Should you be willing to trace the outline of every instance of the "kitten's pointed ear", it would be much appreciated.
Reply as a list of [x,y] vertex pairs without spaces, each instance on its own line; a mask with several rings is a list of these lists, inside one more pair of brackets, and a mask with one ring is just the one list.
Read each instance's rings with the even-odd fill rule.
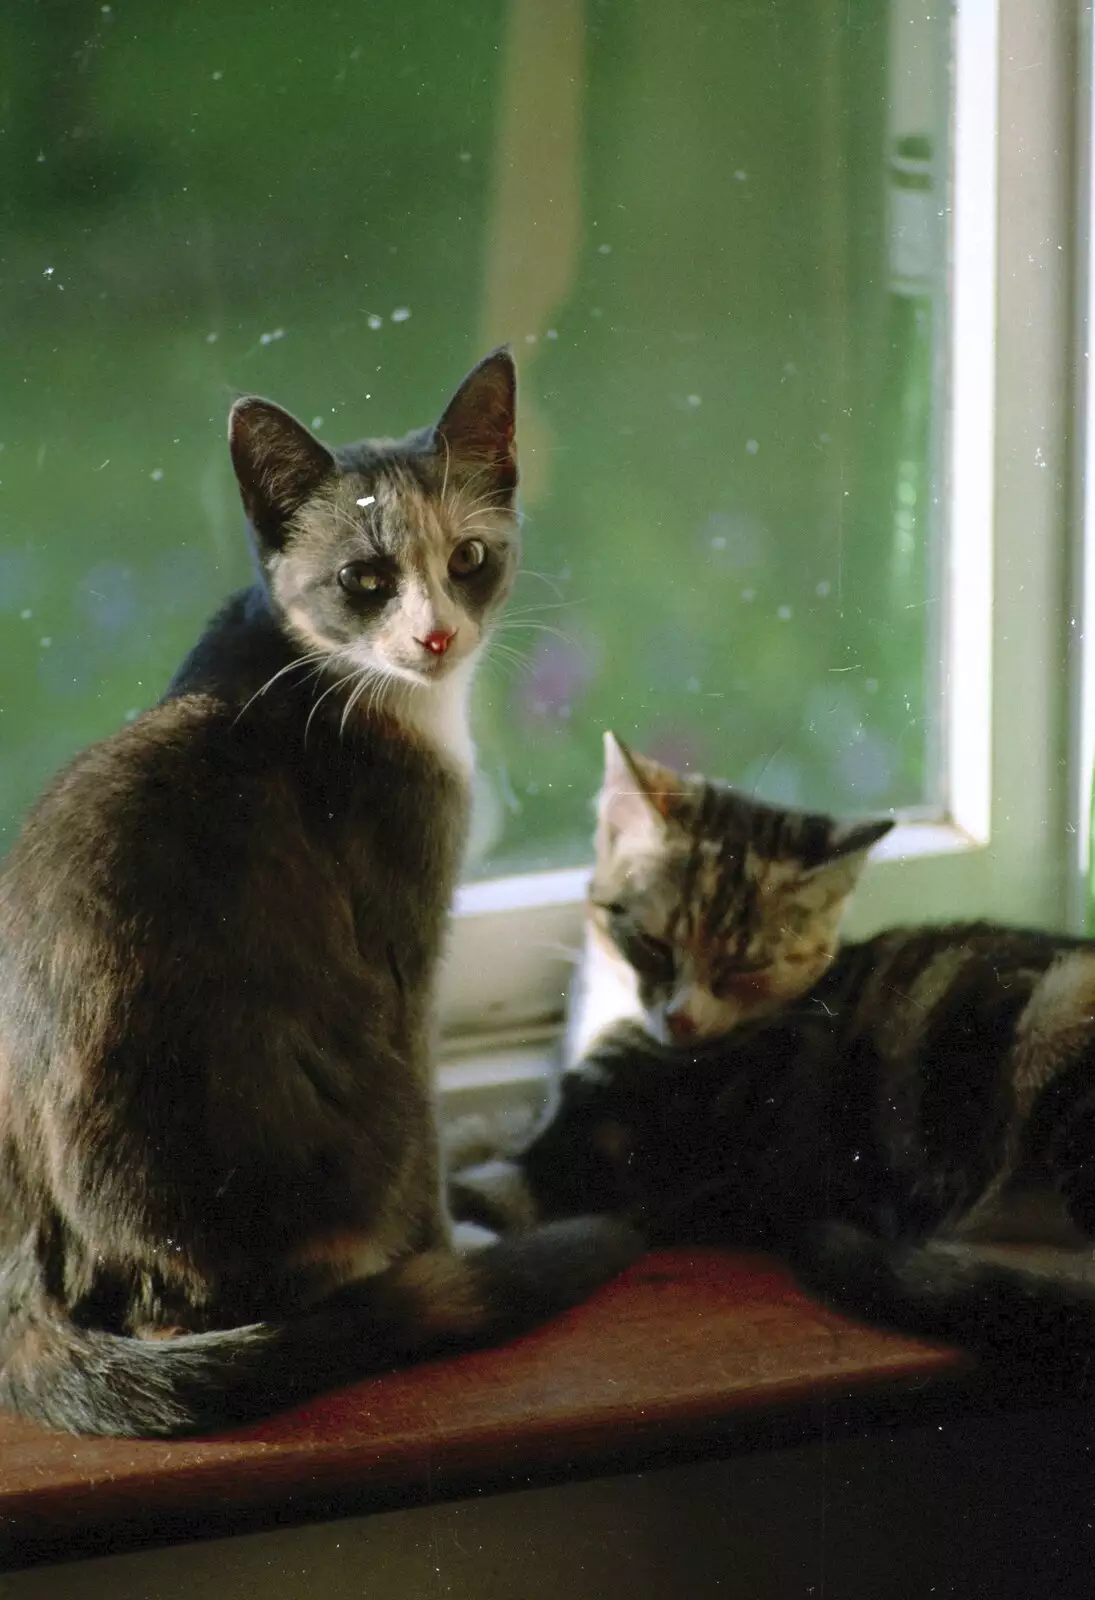
[[262,546],[271,551],[282,547],[286,522],[336,468],[333,456],[304,426],[281,407],[253,395],[236,401],[229,418],[229,447],[246,514]]
[[826,881],[837,893],[849,894],[858,880],[866,864],[871,847],[880,839],[890,832],[894,825],[894,819],[877,819],[866,821],[833,824],[824,859],[813,871],[820,876],[824,875]]
[[650,803],[662,818],[668,818],[679,806],[686,789],[685,781],[680,774],[655,760],[619,744],[619,749]]
[[830,840],[829,859],[834,860],[854,855],[865,856],[872,846],[891,831],[895,824],[894,818],[887,818],[839,824],[834,827]]
[[653,761],[630,750],[610,730],[604,734],[604,776],[598,804],[599,827],[609,839],[624,835],[635,838],[660,834],[662,825],[670,814],[673,801],[682,785],[679,775]]
[[446,458],[451,473],[475,477],[477,487],[495,496],[499,506],[511,502],[517,483],[516,432],[516,367],[508,348],[499,348],[486,357],[467,376],[448,405],[435,430],[439,448]]

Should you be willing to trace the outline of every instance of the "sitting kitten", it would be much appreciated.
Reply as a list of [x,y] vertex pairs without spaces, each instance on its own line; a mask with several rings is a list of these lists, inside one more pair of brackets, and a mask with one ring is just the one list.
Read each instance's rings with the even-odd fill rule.
[[278,406],[251,397],[233,407],[229,441],[261,573],[216,616],[159,705],[70,764],[35,807],[0,879],[0,1402],[57,1427],[100,1433],[173,1436],[276,1409],[323,1387],[457,1344],[497,1338],[579,1299],[633,1256],[638,1241],[621,1225],[585,1221],[456,1256],[442,1199],[431,1088],[432,996],[469,809],[468,693],[477,655],[516,570],[515,371],[503,350],[474,369],[433,429],[331,452]]
[[[516,1155],[456,1174],[450,1185],[455,1213],[511,1228],[591,1209],[632,1215],[654,1242],[717,1240],[780,1250],[813,1288],[847,1310],[964,1344],[1006,1363],[1036,1365],[1065,1348],[1086,1361],[1095,1346],[1095,1285],[1082,1281],[1095,1233],[1095,943],[981,923],[895,930],[838,949],[839,920],[871,844],[890,824],[851,824],[754,802],[721,785],[675,774],[609,740],[590,899],[590,944],[599,960],[631,983],[638,1024],[601,1031],[586,1059],[564,1074],[549,1112]],[[1019,1204],[1033,1202],[1035,1239],[1086,1246],[1065,1281],[991,1260],[971,1240],[1017,1238]]]

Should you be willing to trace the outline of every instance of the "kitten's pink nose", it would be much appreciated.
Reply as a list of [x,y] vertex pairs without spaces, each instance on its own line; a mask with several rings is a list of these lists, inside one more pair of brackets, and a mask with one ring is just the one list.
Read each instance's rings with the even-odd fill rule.
[[447,630],[439,628],[431,631],[425,638],[418,641],[428,652],[438,656],[445,655],[455,636],[456,630]]
[[666,1023],[671,1036],[675,1039],[687,1038],[696,1032],[696,1024],[686,1010],[666,1013]]

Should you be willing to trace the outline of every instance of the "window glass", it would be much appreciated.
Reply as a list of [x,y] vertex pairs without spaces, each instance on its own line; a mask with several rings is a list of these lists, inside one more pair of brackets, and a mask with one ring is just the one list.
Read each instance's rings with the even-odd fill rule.
[[491,344],[512,340],[521,367],[526,570],[477,692],[481,763],[474,874],[570,864],[585,857],[604,726],[667,760],[726,775],[776,798],[857,809],[933,809],[941,797],[938,645],[945,378],[948,15],[905,4],[726,5],[725,0],[482,0],[476,5],[210,0],[158,7],[45,0],[1,10],[0,303],[5,339],[0,397],[0,849],[51,771],[157,696],[212,608],[250,573],[223,425],[233,395],[256,390],[286,405],[331,442],[414,426],[434,416],[464,370]]

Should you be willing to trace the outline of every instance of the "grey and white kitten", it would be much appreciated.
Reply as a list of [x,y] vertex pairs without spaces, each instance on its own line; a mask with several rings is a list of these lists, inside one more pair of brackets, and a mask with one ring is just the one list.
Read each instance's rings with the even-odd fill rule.
[[226,1424],[410,1358],[504,1335],[579,1299],[634,1255],[637,1239],[615,1223],[581,1221],[456,1255],[442,1198],[431,1080],[435,982],[466,830],[472,757],[467,704],[474,666],[517,564],[514,363],[498,350],[467,377],[434,427],[333,452],[279,407],[253,397],[233,407],[229,441],[261,575],[216,616],[159,704],[73,761],[35,806],[0,876],[0,1403],[57,1427],[97,1433],[174,1435]]

